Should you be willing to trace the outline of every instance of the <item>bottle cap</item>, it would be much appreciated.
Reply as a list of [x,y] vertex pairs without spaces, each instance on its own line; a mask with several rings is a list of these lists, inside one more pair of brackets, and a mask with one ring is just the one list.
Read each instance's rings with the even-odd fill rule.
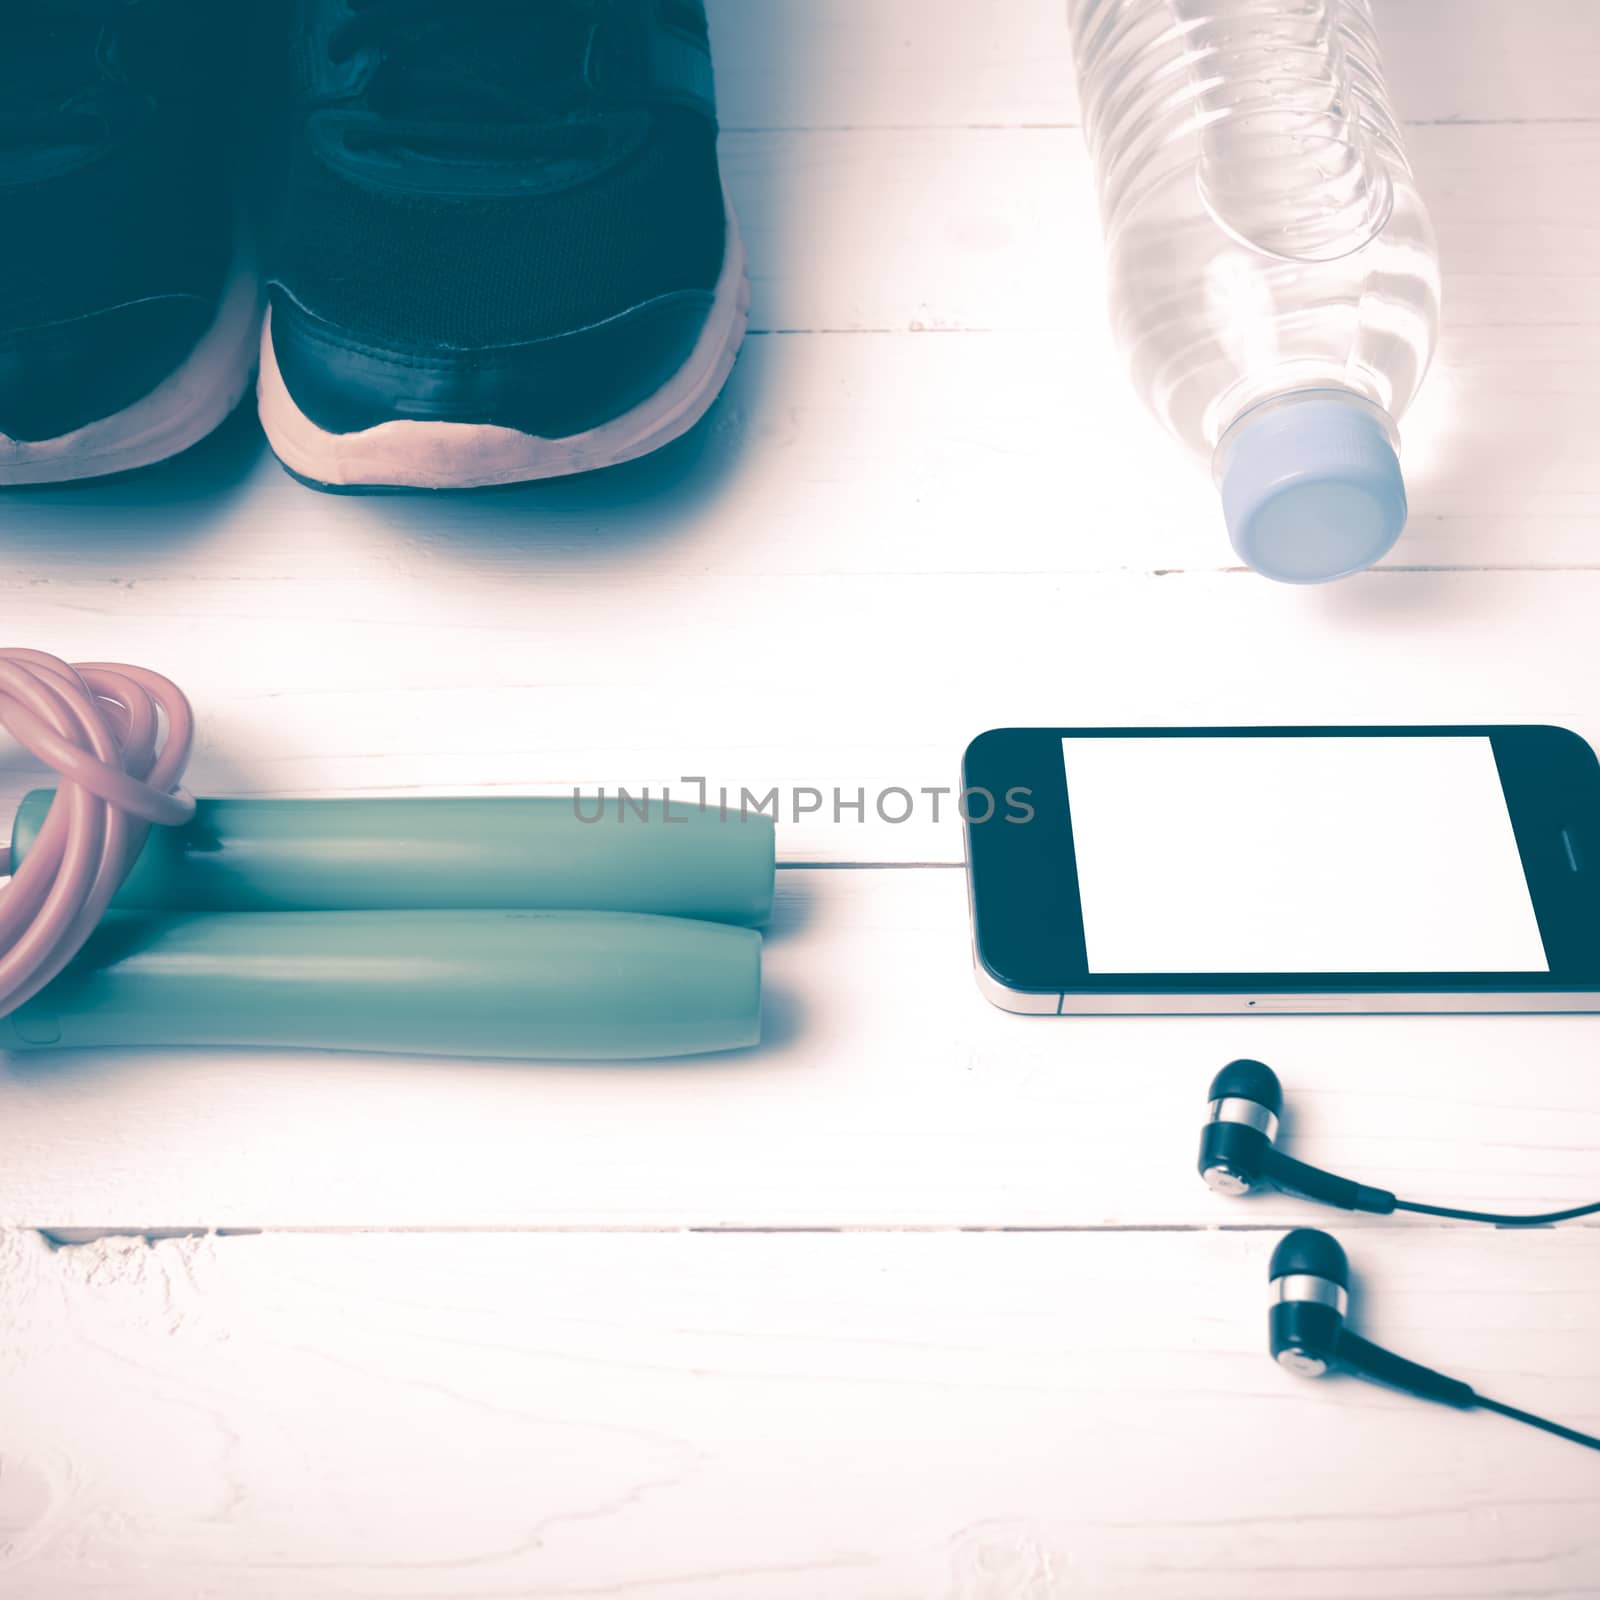
[[1407,501],[1390,418],[1383,410],[1353,393],[1315,391],[1262,405],[1245,414],[1227,431],[1218,447],[1219,479],[1225,515],[1234,549],[1255,570],[1278,581],[1303,584],[1330,581],[1370,567],[1394,545],[1406,523]]

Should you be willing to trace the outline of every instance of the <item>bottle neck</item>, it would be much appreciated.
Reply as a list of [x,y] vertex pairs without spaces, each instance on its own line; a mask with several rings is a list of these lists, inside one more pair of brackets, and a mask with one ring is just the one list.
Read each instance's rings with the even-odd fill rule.
[[1241,410],[1221,429],[1211,462],[1213,480],[1220,485],[1234,454],[1236,443],[1248,432],[1264,421],[1293,420],[1292,414],[1333,404],[1347,407],[1350,413],[1361,416],[1380,429],[1398,455],[1400,440],[1398,425],[1392,415],[1368,396],[1347,387],[1320,385],[1312,387],[1279,392],[1249,404]]

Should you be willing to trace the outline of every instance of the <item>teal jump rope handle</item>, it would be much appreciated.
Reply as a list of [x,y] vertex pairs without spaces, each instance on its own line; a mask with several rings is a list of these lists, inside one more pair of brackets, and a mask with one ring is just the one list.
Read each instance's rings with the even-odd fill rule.
[[[770,918],[774,888],[774,825],[769,816],[655,801],[636,810],[611,795],[596,822],[594,799],[578,808],[570,797],[505,797],[260,800],[200,799],[193,822],[180,829],[155,828],[113,903],[113,909],[171,911],[534,909],[627,911],[760,927]],[[12,861],[21,862],[41,827],[54,791],[40,789],[25,796],[13,826]]]
[[535,1059],[615,1060],[703,1053],[753,1045],[759,1041],[761,938],[754,930],[680,919],[604,912],[440,911],[151,915],[112,912],[61,976],[0,1024],[0,1040],[12,1047],[252,1046]]

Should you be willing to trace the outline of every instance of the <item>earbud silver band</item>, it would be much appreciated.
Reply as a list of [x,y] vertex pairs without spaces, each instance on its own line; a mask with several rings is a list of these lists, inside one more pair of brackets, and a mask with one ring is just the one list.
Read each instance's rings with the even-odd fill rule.
[[1208,1122],[1242,1124],[1264,1134],[1269,1141],[1276,1139],[1279,1123],[1278,1118],[1266,1106],[1252,1100],[1236,1096],[1210,1101]]
[[1345,1288],[1332,1280],[1308,1274],[1289,1274],[1271,1281],[1271,1304],[1316,1303],[1333,1307],[1342,1318],[1348,1309],[1348,1295]]

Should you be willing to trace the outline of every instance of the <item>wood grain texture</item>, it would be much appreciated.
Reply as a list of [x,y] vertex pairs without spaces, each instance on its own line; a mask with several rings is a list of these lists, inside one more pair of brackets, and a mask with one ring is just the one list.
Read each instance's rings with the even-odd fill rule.
[[1210,1076],[1231,1057],[1255,1053],[1276,1065],[1289,1090],[1285,1137],[1302,1157],[1426,1201],[1536,1211],[1600,1198],[1600,1083],[1594,1068],[1596,1022],[1586,1018],[1117,1019],[1023,1018],[998,1012],[979,996],[969,968],[964,888],[959,871],[787,872],[767,962],[768,1038],[762,1049],[693,1062],[596,1067],[238,1052],[85,1053],[10,1057],[0,1069],[0,1222],[51,1229],[332,1226],[585,1228],[896,1227],[1257,1227],[1327,1216],[1281,1196],[1230,1202],[1210,1194],[1193,1170]]
[[[21,1234],[0,1238],[13,1312],[0,1336],[11,1406],[0,1442],[0,1583],[19,1600],[347,1600],[550,1600],[613,1594],[654,1600],[1064,1600],[1068,1595],[1143,1599],[1591,1600],[1600,1563],[1600,1458],[1488,1415],[1458,1414],[1345,1380],[1300,1381],[1273,1365],[1265,1349],[1266,1235],[388,1237],[113,1240],[56,1252]],[[1512,1402],[1600,1426],[1600,1237],[1581,1233],[1489,1241],[1364,1235],[1352,1244],[1364,1330]]]
[[[971,982],[959,828],[924,805],[901,827],[876,820],[813,814],[782,828],[783,873],[760,1051],[632,1068],[200,1052],[14,1057],[0,1061],[0,1592],[20,1600],[490,1600],[610,1595],[655,1600],[1277,1600],[1591,1600],[1600,1590],[1596,1467],[1569,1445],[1348,1383],[1297,1384],[1266,1358],[1263,1277],[1276,1227],[1329,1217],[1279,1197],[1221,1201],[1192,1172],[1206,1083],[1236,1053],[1272,1060],[1292,1097],[1284,1137],[1302,1157],[1432,1200],[1532,1210],[1600,1195],[1600,1080],[1591,1018],[1061,1021],[996,1013]],[[1098,231],[1058,0],[712,0],[726,166],[755,262],[754,335],[710,424],[659,457],[592,479],[464,499],[316,497],[283,477],[244,418],[187,458],[137,479],[0,502],[0,598],[13,642],[161,666],[194,693],[201,724],[193,787],[226,794],[531,791],[674,781],[872,794],[952,785],[964,741],[993,723],[1555,720],[1598,740],[1600,235],[1594,223],[1600,37],[1593,0],[1379,0],[1392,84],[1444,254],[1447,321],[1437,365],[1405,428],[1412,527],[1385,569],[1319,593],[1288,592],[1233,569],[1210,484],[1142,416],[1105,331]],[[1515,1403],[1600,1427],[1600,1226],[1528,1234],[1334,1217],[1354,1259],[1361,1329]],[[0,814],[38,776],[0,752]]]
[[[1209,479],[1141,413],[1104,326],[1099,242],[1081,142],[1073,130],[974,130],[732,136],[727,159],[756,257],[758,330],[709,426],[659,457],[595,478],[465,498],[311,496],[265,459],[255,427],[242,419],[189,458],[128,482],[7,495],[0,591],[15,629],[46,637],[70,616],[143,615],[173,638],[211,611],[317,624],[334,602],[352,640],[392,619],[414,641],[436,616],[433,591],[520,605],[529,632],[559,630],[575,588],[613,621],[583,642],[616,653],[634,614],[658,602],[658,586],[776,575],[1219,571],[1236,567]],[[1600,479],[1589,443],[1600,404],[1600,349],[1589,308],[1600,301],[1600,234],[1572,204],[1600,158],[1600,126],[1418,128],[1416,155],[1437,214],[1446,268],[1447,323],[1438,364],[1405,426],[1412,525],[1388,566],[1461,569],[1594,567],[1591,522],[1600,510]]]
[[[700,773],[716,788],[783,789],[780,850],[787,861],[960,861],[962,839],[950,808],[924,804],[901,826],[880,821],[871,799],[892,785],[915,790],[956,784],[965,743],[987,726],[1012,725],[1552,721],[1600,741],[1594,689],[1600,572],[1381,573],[1307,592],[1232,574],[1039,573],[675,574],[581,571],[533,582],[514,556],[457,562],[440,552],[418,559],[372,526],[349,529],[344,549],[367,564],[365,576],[341,572],[332,554],[318,581],[228,575],[225,547],[244,535],[225,529],[216,561],[150,583],[48,576],[10,617],[14,637],[76,659],[120,657],[161,667],[194,693],[202,735],[191,781],[198,793],[453,791],[659,784]],[[12,758],[0,770],[10,794],[38,779]],[[825,810],[796,816],[795,795],[807,786],[828,797]],[[832,807],[832,793],[865,796],[866,821]]]
[[[722,122],[730,129],[902,126],[1015,126],[1073,124],[1079,113],[1063,17],[1066,0],[971,0],[935,7],[918,0],[710,0]],[[1600,39],[1589,0],[1378,0],[1375,8],[1393,95],[1400,115],[1413,122],[1463,121],[1592,120],[1598,115],[1593,85],[1600,77]]]
[[[1112,355],[1103,306],[1102,242],[1089,157],[1077,129],[918,129],[733,134],[724,139],[724,159],[751,255],[757,332],[1065,330],[1093,358]],[[1471,330],[1585,325],[1600,275],[1600,247],[1592,214],[1581,202],[1600,151],[1600,121],[1584,123],[1422,126],[1407,130],[1407,147],[1439,235],[1448,333],[1467,339]],[[1072,370],[1072,386],[1093,390],[1102,373],[1094,366]]]

